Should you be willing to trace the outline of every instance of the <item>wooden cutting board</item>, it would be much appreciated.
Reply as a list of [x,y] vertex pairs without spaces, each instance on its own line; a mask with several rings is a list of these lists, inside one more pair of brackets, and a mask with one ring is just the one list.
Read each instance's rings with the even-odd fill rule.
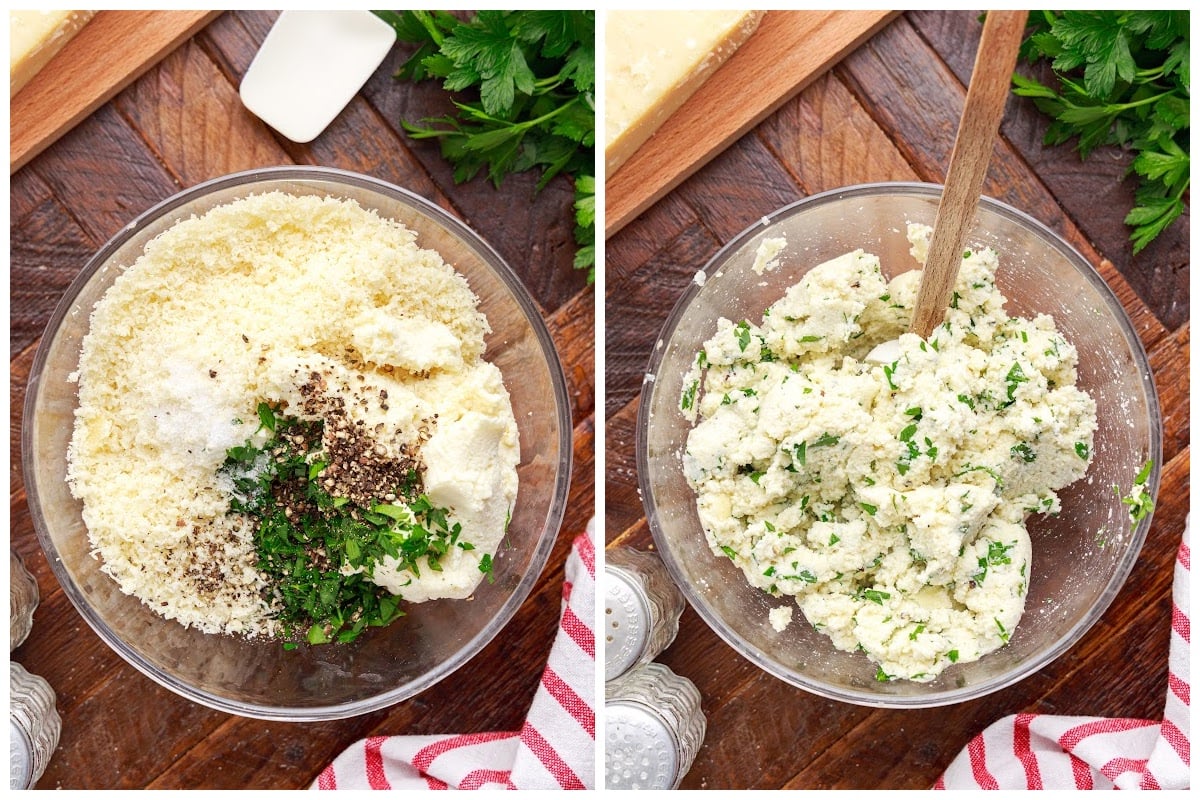
[[759,123],[897,15],[894,11],[770,11],[765,15],[756,31],[626,163],[605,179],[605,236],[609,237],[707,163],[712,158]]
[[63,134],[110,99],[218,15],[220,11],[101,11],[10,101],[10,176]]

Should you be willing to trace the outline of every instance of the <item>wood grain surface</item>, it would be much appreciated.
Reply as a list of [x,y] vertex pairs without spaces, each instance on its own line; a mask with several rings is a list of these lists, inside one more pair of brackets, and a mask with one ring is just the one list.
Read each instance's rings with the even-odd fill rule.
[[[984,192],[1023,209],[1059,232],[1098,268],[1129,314],[1150,356],[1161,404],[1164,427],[1164,464],[1157,510],[1140,558],[1124,587],[1100,622],[1067,653],[1032,677],[981,699],[936,709],[887,711],[828,701],[776,680],[735,653],[690,609],[684,612],[679,635],[659,660],[698,684],[708,724],[707,736],[681,788],[928,789],[974,734],[1008,713],[1029,712],[1160,719],[1167,688],[1167,657],[1170,632],[1172,570],[1189,506],[1189,246],[1187,217],[1134,258],[1122,219],[1132,200],[1133,183],[1125,178],[1126,154],[1104,150],[1083,163],[1071,149],[1042,146],[1046,122],[1029,103],[1011,98]],[[635,455],[635,422],[642,379],[655,340],[675,301],[718,247],[769,212],[809,194],[857,183],[896,180],[942,182],[980,33],[979,12],[905,12],[607,241],[604,348],[605,531],[607,543],[650,549],[653,545],[638,491]]]
[[[448,113],[450,100],[437,84],[400,84],[390,76],[407,53],[400,45],[326,132],[306,146],[281,139],[241,106],[236,87],[276,16],[270,12],[228,12],[221,15],[11,176],[10,391],[10,544],[37,578],[41,596],[30,637],[11,657],[52,684],[63,723],[61,741],[38,788],[305,788],[331,759],[361,737],[386,734],[468,733],[518,730],[529,707],[557,627],[566,554],[594,512],[595,291],[573,267],[573,187],[562,177],[537,194],[534,176],[512,177],[498,190],[481,180],[457,186],[434,143],[415,143],[402,132],[399,122]],[[63,291],[91,254],[133,217],[182,188],[237,170],[288,164],[316,164],[367,173],[427,197],[468,223],[495,247],[523,279],[544,316],[564,365],[572,405],[575,459],[567,515],[547,567],[532,594],[508,626],[455,676],[396,706],[348,720],[305,724],[270,723],[219,713],[178,697],[142,675],[101,642],[70,604],[54,578],[32,529],[21,472],[20,416],[29,369],[46,322]]]

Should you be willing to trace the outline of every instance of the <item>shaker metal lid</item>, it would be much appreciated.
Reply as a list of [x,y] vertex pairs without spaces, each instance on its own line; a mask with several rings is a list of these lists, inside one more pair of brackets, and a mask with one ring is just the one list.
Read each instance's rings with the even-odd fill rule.
[[608,566],[605,575],[605,615],[604,620],[605,642],[605,681],[611,680],[625,673],[639,660],[645,648],[652,619],[648,600],[640,583],[623,570]]
[[662,717],[642,704],[617,701],[606,704],[605,736],[606,789],[673,789],[678,784],[680,762],[679,743],[674,732]]
[[10,714],[10,789],[17,790],[30,789],[33,782],[34,760],[33,746],[27,731]]

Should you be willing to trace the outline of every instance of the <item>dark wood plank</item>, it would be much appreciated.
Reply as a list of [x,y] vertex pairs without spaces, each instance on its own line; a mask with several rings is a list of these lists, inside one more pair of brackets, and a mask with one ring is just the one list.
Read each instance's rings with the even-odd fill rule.
[[[81,229],[98,248],[132,219],[166,197],[182,188],[175,179],[143,144],[139,136],[116,110],[117,99],[103,106],[12,178],[14,182],[22,180],[25,172],[33,172],[48,185],[59,203],[72,211]],[[76,273],[85,266],[82,262],[71,266]]]
[[115,106],[138,132],[149,150],[168,168],[180,186],[192,186],[219,176],[259,167],[292,164],[292,159],[274,140],[266,126],[242,106],[237,91],[195,40],[191,40],[164,59],[160,66],[146,74],[115,99]]
[[807,195],[837,188],[862,180],[863,164],[870,164],[872,179],[879,181],[914,181],[920,178],[893,141],[848,89],[833,71],[817,81],[794,102],[788,104],[765,121],[757,132]]
[[623,281],[609,290],[606,299],[607,313],[612,315],[613,324],[607,324],[605,332],[606,414],[621,407],[639,391],[647,369],[651,350],[646,346],[656,340],[673,306],[672,298],[677,298],[717,249],[715,240],[702,228],[686,229]]
[[[43,333],[46,322],[74,275],[72,267],[76,270],[86,263],[95,249],[95,243],[64,210],[54,197],[44,194],[40,203],[18,215],[13,216],[13,223],[34,232],[33,236],[14,239],[10,249],[10,269],[29,278],[10,285],[10,359],[33,344]],[[22,185],[44,185],[37,181],[21,181]]]

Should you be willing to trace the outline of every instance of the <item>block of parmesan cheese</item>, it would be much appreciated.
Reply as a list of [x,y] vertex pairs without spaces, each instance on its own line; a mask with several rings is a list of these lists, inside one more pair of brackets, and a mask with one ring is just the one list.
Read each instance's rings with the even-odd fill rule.
[[765,12],[733,10],[659,11],[612,10],[606,13],[605,42],[605,157],[608,174],[615,172],[754,32]]
[[16,95],[84,26],[95,15],[94,11],[48,10],[11,10],[10,14],[10,99]]

